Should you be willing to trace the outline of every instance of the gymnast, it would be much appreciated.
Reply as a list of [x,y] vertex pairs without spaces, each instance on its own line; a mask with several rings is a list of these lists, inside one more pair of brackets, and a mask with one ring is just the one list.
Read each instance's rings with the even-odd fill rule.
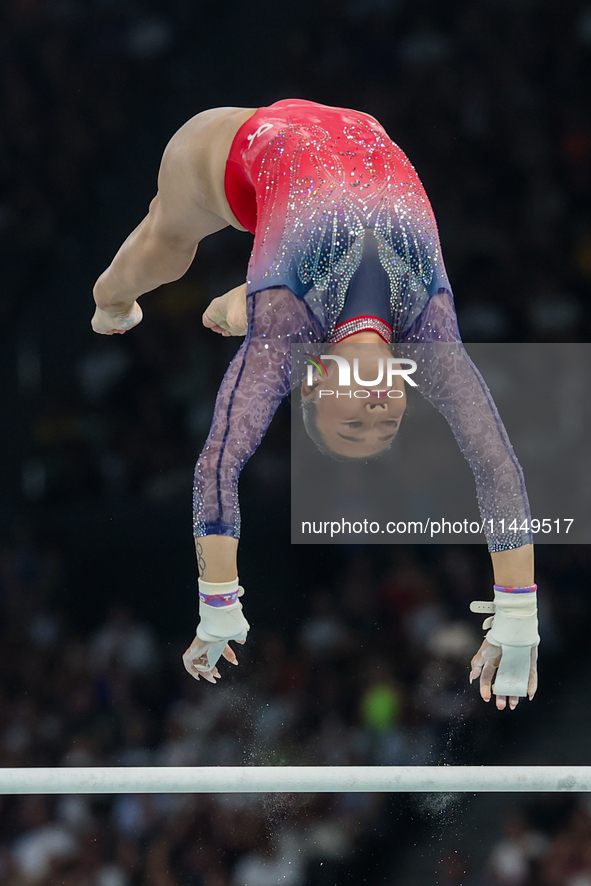
[[[240,524],[238,481],[241,468],[259,445],[278,406],[293,386],[291,345],[313,346],[322,342],[335,356],[371,346],[379,356],[406,355],[416,361],[416,389],[443,414],[473,472],[494,573],[494,601],[474,601],[471,610],[487,613],[485,639],[471,662],[469,680],[478,680],[481,697],[488,702],[495,693],[497,709],[515,708],[520,697],[533,698],[537,687],[537,599],[529,505],[522,472],[488,388],[461,343],[452,294],[442,258],[435,217],[420,180],[406,156],[371,115],[302,100],[284,100],[260,109],[218,108],[198,113],[173,136],[162,157],[157,192],[146,217],[127,239],[95,285],[93,331],[106,335],[126,333],[143,319],[137,297],[185,274],[203,237],[229,226],[255,234],[246,283],[213,300],[203,315],[204,326],[224,336],[246,336],[223,379],[217,396],[211,430],[196,465],[194,489],[194,532],[199,575],[200,620],[195,637],[182,659],[190,675],[216,683],[219,658],[238,664],[229,640],[244,644],[250,627],[243,613],[237,565]],[[355,399],[352,409],[334,408],[321,393],[328,380],[317,374],[300,382],[305,425],[320,449],[341,458],[368,458],[388,447],[399,426],[405,403],[404,387],[398,380],[385,392],[366,384],[366,399]]]

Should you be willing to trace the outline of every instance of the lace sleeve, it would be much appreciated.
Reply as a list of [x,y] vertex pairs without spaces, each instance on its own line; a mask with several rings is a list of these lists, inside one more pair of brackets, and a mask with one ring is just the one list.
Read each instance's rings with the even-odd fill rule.
[[523,472],[486,383],[468,355],[461,341],[451,293],[446,289],[439,289],[420,316],[403,337],[399,350],[416,361],[418,366],[415,376],[420,392],[446,419],[475,477],[478,503],[490,552],[519,547],[534,540],[529,529],[531,518]]
[[238,479],[243,466],[258,447],[281,401],[290,392],[291,362],[291,344],[320,341],[323,335],[308,306],[284,286],[257,292],[247,296],[248,330],[245,340],[232,361],[222,381],[216,400],[210,433],[196,465],[194,483],[193,516],[195,537],[212,534],[224,535],[238,538],[240,534],[240,512],[238,498]]

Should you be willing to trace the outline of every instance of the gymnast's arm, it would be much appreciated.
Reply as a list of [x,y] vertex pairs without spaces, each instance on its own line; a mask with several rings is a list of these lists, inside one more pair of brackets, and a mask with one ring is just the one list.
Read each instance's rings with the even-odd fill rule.
[[[485,529],[496,584],[515,587],[533,584],[533,549],[531,532],[521,528],[531,522],[529,504],[522,470],[487,385],[467,353],[461,341],[451,292],[441,288],[431,299],[421,315],[403,337],[400,343],[403,353],[416,360],[418,367],[415,375],[420,393],[445,417],[463,454],[474,473],[478,501]],[[518,528],[507,529],[512,524]]]
[[[534,558],[531,532],[521,528],[531,524],[529,505],[522,471],[487,385],[467,354],[460,338],[452,296],[448,290],[440,289],[431,299],[423,313],[402,336],[400,351],[417,362],[416,378],[421,393],[446,419],[475,477],[478,502],[485,527],[492,564],[495,584],[504,587],[531,587],[534,583]],[[480,693],[485,702],[491,699],[493,677],[501,659],[501,649],[485,640],[471,663],[470,680],[480,678]],[[533,645],[527,692],[531,700],[537,688],[537,647]],[[511,709],[517,705],[519,697],[496,695],[496,706],[501,710],[508,702]],[[501,531],[512,524],[518,528]]]
[[[259,445],[281,400],[289,393],[291,385],[291,344],[321,341],[322,333],[311,312],[290,290],[283,287],[253,293],[247,297],[248,331],[244,342],[232,361],[222,381],[216,401],[211,429],[196,466],[194,490],[194,534],[201,590],[213,595],[238,587],[237,550],[241,523],[238,496],[238,480],[243,466]],[[222,641],[216,648],[197,635],[183,656],[185,668],[195,678],[203,677],[213,683],[220,676],[214,663],[220,653],[229,661],[237,663],[235,654],[228,644],[221,652]],[[221,332],[234,326],[228,319],[228,307],[234,306],[240,311],[244,290],[241,286],[219,300],[204,313],[204,325]],[[209,607],[200,602],[201,625]],[[231,640],[230,634],[218,634]]]
[[202,154],[196,147],[196,127],[194,118],[174,135],[165,150],[158,175],[158,193],[151,203],[148,214],[122,245],[110,265],[97,280],[93,292],[97,308],[92,321],[93,330],[105,334],[126,331],[139,323],[143,316],[136,298],[166,283],[181,278],[191,265],[199,243],[206,236],[228,226],[228,222],[204,207],[202,180],[204,173]]
[[[212,582],[232,581],[237,575],[236,555],[241,522],[238,498],[238,479],[243,466],[258,447],[280,402],[291,390],[291,345],[303,342],[314,342],[322,340],[322,332],[306,304],[285,287],[250,294],[247,298],[248,328],[246,339],[232,361],[224,377],[217,396],[211,429],[196,466],[194,490],[194,532],[200,577]],[[209,307],[204,316],[204,323],[212,329],[216,325],[226,326],[224,310],[214,311]],[[239,287],[218,301],[228,300],[239,308],[243,289]]]

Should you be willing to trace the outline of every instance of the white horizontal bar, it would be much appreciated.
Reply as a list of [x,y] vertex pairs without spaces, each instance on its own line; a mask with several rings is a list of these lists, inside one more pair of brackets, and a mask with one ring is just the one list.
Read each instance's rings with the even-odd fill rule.
[[374,792],[591,792],[591,767],[583,766],[359,766],[340,767],[274,766],[236,767],[136,767],[0,768],[0,794],[102,794],[161,793]]

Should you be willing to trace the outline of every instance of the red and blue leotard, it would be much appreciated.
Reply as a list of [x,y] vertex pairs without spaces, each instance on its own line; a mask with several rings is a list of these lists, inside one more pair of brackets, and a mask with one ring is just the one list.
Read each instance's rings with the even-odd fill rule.
[[[522,472],[487,386],[461,344],[450,285],[444,267],[434,214],[417,174],[406,156],[373,118],[359,112],[298,100],[286,100],[258,110],[237,132],[227,160],[225,184],[227,197],[237,220],[255,236],[247,277],[248,333],[223,379],[217,398],[211,430],[195,470],[194,535],[220,534],[240,537],[240,513],[237,493],[240,470],[259,444],[281,400],[289,393],[291,385],[291,344],[336,341],[362,328],[372,328],[397,345],[397,355],[408,344],[419,367],[414,377],[422,394],[445,416],[473,472],[481,514],[487,527],[529,525],[529,506]],[[487,538],[490,551],[520,546],[533,540],[528,532],[520,529],[499,532],[493,528]]]

